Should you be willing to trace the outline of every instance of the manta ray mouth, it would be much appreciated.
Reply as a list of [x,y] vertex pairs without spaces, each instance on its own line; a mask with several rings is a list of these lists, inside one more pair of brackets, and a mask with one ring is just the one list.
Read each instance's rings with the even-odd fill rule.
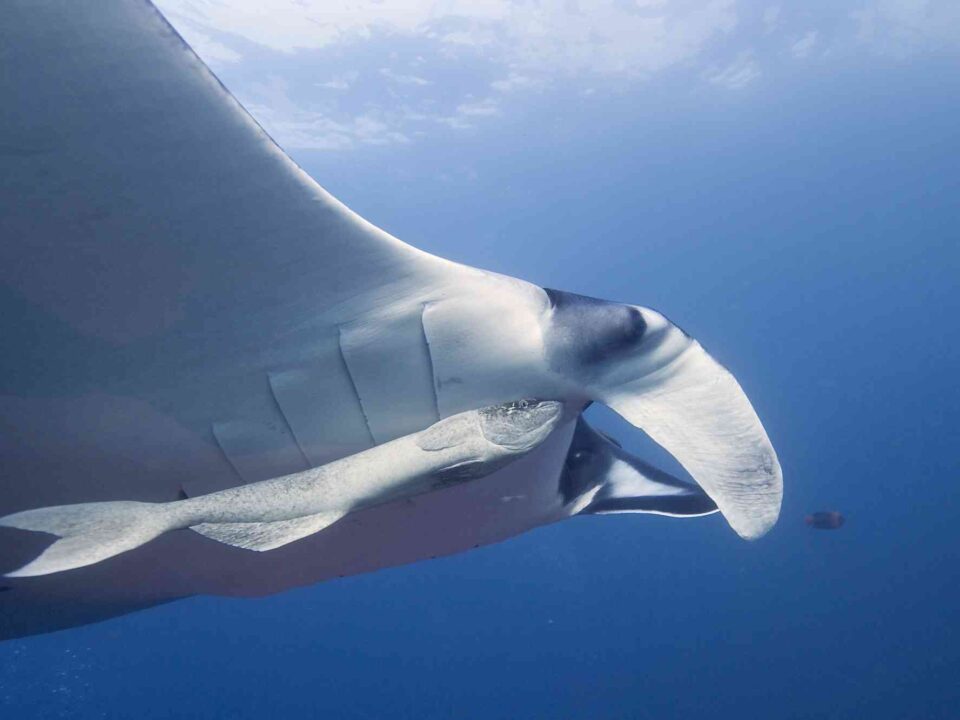
[[715,503],[731,527],[744,539],[755,539],[767,533],[778,519],[782,498],[782,473],[776,454],[760,421],[745,394],[731,373],[707,353],[698,342],[684,335],[685,345],[677,353],[675,343],[670,359],[642,378],[603,393],[599,399],[635,426],[641,429],[676,458]]

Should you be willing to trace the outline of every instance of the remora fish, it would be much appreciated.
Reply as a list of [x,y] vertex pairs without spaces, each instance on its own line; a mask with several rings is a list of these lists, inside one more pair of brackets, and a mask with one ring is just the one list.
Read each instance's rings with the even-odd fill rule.
[[563,414],[562,402],[523,400],[456,414],[421,431],[310,470],[188,499],[163,503],[115,501],[76,504],[27,510],[0,518],[0,526],[49,533],[61,538],[44,551],[38,558],[7,576],[22,577],[45,575],[90,565],[140,546],[169,531],[190,528],[221,543],[257,551],[272,550],[324,529],[350,512],[433,490],[486,475],[540,445],[555,427]]

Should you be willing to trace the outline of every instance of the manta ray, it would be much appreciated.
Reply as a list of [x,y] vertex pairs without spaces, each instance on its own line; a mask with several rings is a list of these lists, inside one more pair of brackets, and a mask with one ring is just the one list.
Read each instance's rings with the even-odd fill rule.
[[[719,511],[736,533],[758,539],[776,523],[782,496],[782,471],[766,432],[736,379],[694,340],[655,309],[576,295],[448,261],[405,244],[352,212],[323,189],[278,147],[147,0],[14,0],[5,4],[0,31],[0,98],[0,371],[0,516],[82,503],[173,503],[321,468],[436,426],[459,414],[534,397],[563,407],[535,448],[482,476],[361,508],[262,552],[225,541],[223,535],[176,530],[102,561],[39,577],[0,577],[0,639],[71,627],[196,594],[254,596],[481,546],[582,513],[649,512],[686,518]],[[680,480],[631,455],[586,423],[581,414],[590,403],[605,404],[670,452],[695,482]],[[0,530],[0,574],[12,575],[51,547],[52,535],[3,526]]]

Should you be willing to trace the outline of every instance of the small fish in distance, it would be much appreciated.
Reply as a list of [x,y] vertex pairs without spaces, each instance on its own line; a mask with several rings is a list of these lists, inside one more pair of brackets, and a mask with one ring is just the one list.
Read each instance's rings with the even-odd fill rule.
[[836,511],[819,511],[805,516],[805,524],[814,529],[829,530],[834,530],[840,528],[845,522],[845,517],[840,513]]

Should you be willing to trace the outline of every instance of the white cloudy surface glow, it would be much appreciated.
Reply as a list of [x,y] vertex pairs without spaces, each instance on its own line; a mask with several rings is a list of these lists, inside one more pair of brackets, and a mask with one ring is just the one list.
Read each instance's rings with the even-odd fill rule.
[[279,142],[290,149],[346,150],[354,147],[415,142],[437,131],[465,132],[518,107],[526,96],[563,88],[575,98],[633,91],[666,72],[692,88],[741,93],[776,81],[778,72],[792,64],[812,65],[870,52],[893,58],[960,48],[960,4],[950,0],[882,0],[791,5],[739,0],[548,0],[270,0],[157,0],[158,6]]

